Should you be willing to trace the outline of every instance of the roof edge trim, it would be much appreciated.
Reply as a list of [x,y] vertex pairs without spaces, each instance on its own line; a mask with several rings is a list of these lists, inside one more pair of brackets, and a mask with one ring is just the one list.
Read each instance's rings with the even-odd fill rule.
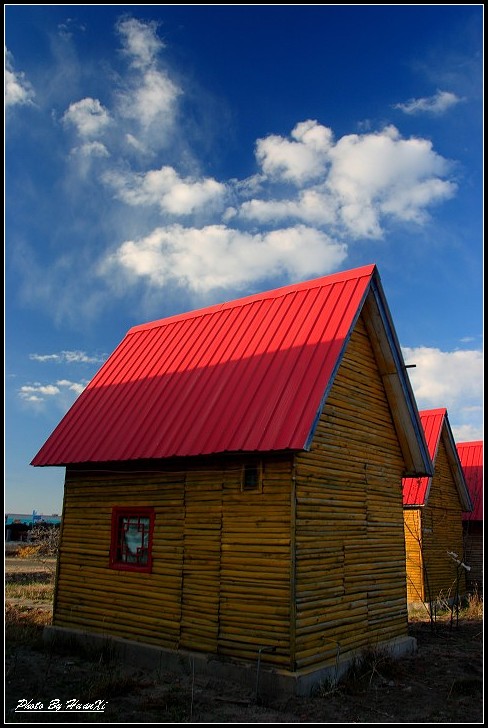
[[[400,345],[383,289],[378,271],[376,270],[371,282],[371,289],[383,326],[390,348],[391,354],[395,363],[398,381],[404,396],[404,401],[413,432],[417,442],[417,451],[421,461],[415,466],[412,461],[412,467],[418,468],[410,473],[406,473],[404,477],[412,477],[425,476],[432,477],[434,473],[434,467],[431,459],[413,390],[407,372]],[[404,433],[408,436],[408,432]]]

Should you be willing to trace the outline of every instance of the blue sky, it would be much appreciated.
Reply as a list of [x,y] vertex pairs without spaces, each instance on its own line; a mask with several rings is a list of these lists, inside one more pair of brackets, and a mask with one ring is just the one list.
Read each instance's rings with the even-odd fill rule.
[[5,164],[5,512],[61,512],[65,468],[34,468],[29,464],[60,419],[131,326],[252,293],[376,262],[407,365],[419,409],[446,407],[456,442],[483,438],[482,339],[483,328],[482,79],[483,5],[190,6],[178,5],[4,5],[6,61]]

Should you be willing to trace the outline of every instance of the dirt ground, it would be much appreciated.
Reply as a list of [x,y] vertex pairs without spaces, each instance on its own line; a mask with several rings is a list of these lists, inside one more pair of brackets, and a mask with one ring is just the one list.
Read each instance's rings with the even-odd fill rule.
[[[234,683],[212,680],[192,675],[176,676],[169,673],[149,673],[112,663],[105,664],[99,657],[47,650],[42,643],[42,624],[50,623],[50,604],[25,604],[20,607],[26,620],[38,622],[37,632],[27,644],[9,639],[7,631],[5,675],[5,723],[200,723],[483,723],[483,624],[481,619],[463,619],[457,624],[438,616],[434,630],[428,621],[410,621],[409,633],[417,639],[418,649],[416,654],[395,662],[384,657],[361,665],[345,682],[334,688],[325,685],[311,697],[264,701],[252,691]],[[27,712],[17,712],[22,700]],[[88,704],[95,713],[80,709]]]

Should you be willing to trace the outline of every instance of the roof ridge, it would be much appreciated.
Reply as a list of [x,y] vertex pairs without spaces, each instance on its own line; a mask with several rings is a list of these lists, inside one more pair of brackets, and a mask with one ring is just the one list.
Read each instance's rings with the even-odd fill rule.
[[238,298],[177,314],[133,326],[127,331],[127,335],[176,322],[213,314],[226,308],[235,308],[239,306],[249,305],[260,300],[269,300],[281,297],[302,290],[308,290],[325,285],[332,285],[340,281],[345,281],[366,276],[372,276],[376,268],[376,264],[369,264],[364,266],[311,279],[300,281],[273,289],[259,292]]

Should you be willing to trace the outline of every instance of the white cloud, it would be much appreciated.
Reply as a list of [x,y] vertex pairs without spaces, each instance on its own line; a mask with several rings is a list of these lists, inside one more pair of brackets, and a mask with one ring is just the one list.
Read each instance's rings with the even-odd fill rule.
[[347,253],[347,246],[334,241],[324,233],[301,225],[264,234],[250,234],[220,225],[213,225],[198,229],[174,225],[155,229],[151,234],[138,240],[127,240],[111,255],[104,260],[100,267],[100,273],[110,279],[114,271],[125,271],[131,281],[136,281],[144,277],[151,285],[159,287],[170,281],[175,282],[197,292],[206,292],[215,288],[241,288],[253,281],[280,274],[294,280],[332,272],[343,262]]
[[131,18],[125,18],[116,25],[122,44],[122,51],[129,63],[129,72],[114,90],[115,105],[112,112],[125,141],[126,149],[145,155],[167,146],[174,130],[177,110],[177,101],[183,91],[172,81],[167,71],[160,66],[159,59],[160,52],[165,46],[157,34],[158,24],[154,22],[144,22]]
[[139,74],[128,90],[119,93],[118,102],[118,112],[121,117],[135,121],[145,131],[156,122],[160,123],[163,129],[173,123],[176,108],[175,103],[181,91],[171,80],[165,72],[154,69],[148,69],[140,77]]
[[72,38],[75,32],[79,32],[84,33],[86,30],[86,25],[73,18],[67,18],[65,22],[59,23],[57,27],[59,35],[64,38],[68,39]]
[[84,144],[79,147],[72,148],[72,154],[76,154],[84,158],[99,157],[105,158],[110,156],[109,152],[105,145],[100,142],[96,141],[92,141]]
[[78,395],[85,389],[87,383],[83,383],[72,382],[69,380],[58,380],[56,383],[58,386],[66,388]]
[[140,153],[145,153],[145,147],[143,143],[139,140],[131,133],[127,133],[125,136],[125,140],[129,147],[132,147],[136,151]]
[[104,361],[106,357],[91,356],[81,351],[65,350],[59,353],[47,354],[42,355],[40,354],[30,354],[29,359],[40,362],[72,363],[100,363]]
[[77,396],[84,390],[89,381],[73,382],[69,380],[62,379],[55,382],[55,384],[42,384],[38,382],[21,386],[18,392],[20,399],[24,402],[35,407],[44,406],[47,401],[55,402],[60,409],[65,410],[69,407]]
[[428,220],[427,207],[453,197],[457,186],[451,182],[432,178],[409,186],[397,185],[381,206],[381,212],[386,215],[390,215],[402,221],[412,221],[420,224]]
[[[467,439],[481,439],[483,415],[481,403],[483,395],[483,356],[481,351],[473,350],[458,350],[450,352],[444,352],[436,348],[422,347],[403,347],[402,351],[406,364],[415,364],[414,368],[407,369],[419,409],[429,409],[446,408],[453,433],[457,441],[463,441],[464,437],[471,433]],[[477,421],[477,426],[473,425]]]
[[[418,138],[402,139],[396,127],[389,126],[377,133],[353,134],[342,137],[334,145],[330,131],[324,127],[322,143],[317,145],[322,153],[308,155],[311,149],[295,142],[276,141],[276,137],[268,137],[273,154],[269,154],[263,167],[283,176],[303,185],[320,171],[322,178],[311,187],[299,191],[294,199],[254,199],[244,202],[233,215],[243,219],[271,222],[292,218],[305,223],[331,227],[335,235],[357,238],[382,238],[384,222],[388,217],[404,222],[424,223],[428,218],[427,207],[452,197],[457,189],[455,183],[446,179],[451,169],[450,163],[434,152],[430,141]],[[309,122],[309,133],[318,129],[316,122]]]
[[256,141],[256,158],[262,169],[264,174],[272,178],[278,178],[299,184],[318,177],[324,174],[332,141],[332,131],[313,120],[298,123],[291,132],[292,142],[280,136],[274,134]]
[[[157,23],[146,23],[126,18],[116,25],[122,44],[122,53],[130,62],[125,74],[114,75],[109,79],[111,92],[109,99],[110,109],[104,106],[98,98],[87,97],[71,103],[61,118],[65,126],[72,125],[82,140],[91,142],[74,149],[72,154],[80,158],[106,157],[113,156],[124,165],[127,161],[127,155],[147,155],[167,145],[175,124],[177,103],[182,90],[170,78],[168,73],[158,65],[158,55],[164,44],[156,35]],[[95,140],[105,133],[104,145]],[[86,172],[88,167],[80,167],[80,172]]]
[[77,174],[77,181],[81,180],[85,180],[90,176],[93,178],[94,171],[97,175],[100,165],[107,167],[106,162],[111,156],[110,152],[104,144],[98,141],[90,141],[78,146],[72,147],[70,151],[70,157],[74,163],[72,170]]
[[108,112],[102,105],[98,99],[88,97],[76,102],[72,103],[62,117],[63,122],[72,124],[76,129],[80,136],[88,138],[97,136],[103,132],[110,123],[111,120]]
[[416,138],[402,139],[395,127],[387,127],[382,132],[362,135],[349,135],[341,138],[330,153],[332,163],[327,185],[334,196],[340,200],[340,217],[347,229],[357,237],[378,237],[382,234],[381,217],[386,214],[392,215],[398,219],[422,221],[425,217],[427,206],[433,202],[451,197],[455,189],[454,184],[439,179],[449,173],[449,163],[434,152],[430,141]]
[[115,189],[118,197],[131,206],[158,205],[162,211],[175,215],[186,215],[191,214],[203,208],[217,210],[221,209],[226,190],[224,185],[211,178],[197,180],[193,178],[182,179],[173,168],[168,166],[164,166],[158,170],[151,170],[142,174],[125,174],[110,172],[104,175],[104,181]]
[[117,29],[122,39],[124,51],[130,59],[132,64],[137,67],[144,68],[149,66],[154,63],[160,50],[164,47],[164,44],[157,35],[157,30],[158,24],[154,21],[144,23],[133,18],[126,18],[119,21],[117,25]]
[[54,396],[60,393],[59,387],[52,385],[47,385],[35,384],[33,385],[24,385],[20,388],[19,392],[21,397],[29,399],[31,396],[35,395],[36,397],[40,396],[44,397],[49,396]]
[[13,68],[13,56],[5,47],[5,104],[7,108],[19,105],[28,105],[33,104],[33,100],[35,96],[33,88],[23,72],[17,71]]
[[483,427],[477,426],[470,424],[465,424],[458,426],[453,426],[451,422],[451,427],[455,441],[458,443],[478,441],[484,439],[484,431]]
[[50,362],[48,361],[59,362],[61,357],[57,354],[40,355],[36,354],[30,354],[29,357],[32,361],[33,360],[41,362]]
[[271,200],[267,201],[255,199],[245,202],[241,205],[238,215],[244,219],[251,219],[265,224],[274,223],[288,219],[295,219],[308,224],[322,226],[335,225],[338,217],[338,201],[329,193],[317,187],[300,192],[295,200]]
[[445,91],[438,90],[433,96],[414,99],[410,99],[408,102],[395,104],[393,107],[399,109],[405,113],[411,115],[424,113],[428,113],[436,115],[442,114],[463,100],[454,93]]

